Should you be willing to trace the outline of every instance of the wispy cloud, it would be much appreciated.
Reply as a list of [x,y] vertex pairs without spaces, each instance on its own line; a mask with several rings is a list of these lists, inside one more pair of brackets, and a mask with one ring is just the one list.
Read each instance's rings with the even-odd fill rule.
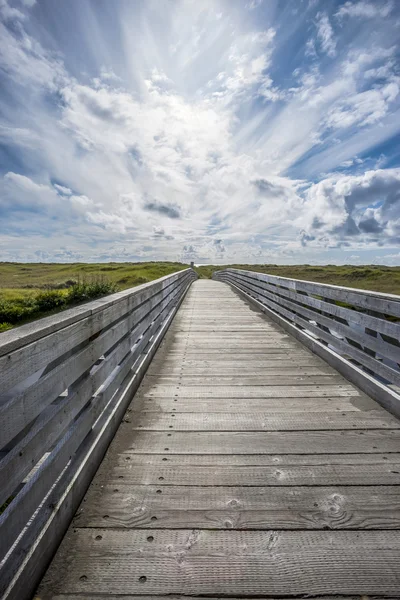
[[328,17],[326,13],[318,13],[316,19],[317,33],[317,37],[322,51],[327,54],[331,57],[334,57],[336,53],[336,41],[334,35],[333,30]]
[[387,17],[392,11],[394,7],[394,3],[390,0],[386,1],[383,0],[372,2],[361,0],[360,1],[352,2],[348,1],[343,4],[335,14],[336,17],[341,18],[345,17],[368,18]]

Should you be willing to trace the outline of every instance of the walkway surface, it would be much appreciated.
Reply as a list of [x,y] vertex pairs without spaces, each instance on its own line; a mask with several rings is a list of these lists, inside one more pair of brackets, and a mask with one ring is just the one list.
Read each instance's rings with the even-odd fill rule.
[[348,595],[400,596],[400,423],[262,314],[253,309],[226,284],[201,279],[193,284],[151,365],[102,464],[37,594],[41,600],[133,600],[138,596],[189,595],[194,596],[271,597]]

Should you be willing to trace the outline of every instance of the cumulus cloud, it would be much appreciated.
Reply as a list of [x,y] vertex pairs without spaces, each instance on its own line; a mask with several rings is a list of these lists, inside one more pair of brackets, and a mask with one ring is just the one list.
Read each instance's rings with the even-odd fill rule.
[[303,226],[303,242],[324,242],[336,244],[344,240],[357,237],[368,238],[379,244],[400,243],[400,169],[387,169],[385,170],[368,171],[361,175],[338,175],[332,176],[312,185],[306,192],[304,208],[304,212],[298,219],[299,225]]

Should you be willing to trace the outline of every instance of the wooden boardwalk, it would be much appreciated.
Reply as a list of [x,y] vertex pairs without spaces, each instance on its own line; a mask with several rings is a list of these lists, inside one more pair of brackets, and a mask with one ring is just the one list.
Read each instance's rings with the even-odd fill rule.
[[36,595],[41,600],[122,600],[169,595],[248,597],[335,596],[400,596],[400,422],[289,335],[250,306],[225,283],[199,279],[191,287],[153,361]]

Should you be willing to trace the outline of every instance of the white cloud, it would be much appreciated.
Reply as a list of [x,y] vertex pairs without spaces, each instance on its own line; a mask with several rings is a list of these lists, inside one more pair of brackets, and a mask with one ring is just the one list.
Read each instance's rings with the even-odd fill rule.
[[263,0],[251,0],[245,5],[247,9],[252,10],[253,10],[257,8],[262,4]]
[[316,19],[317,33],[317,37],[320,44],[321,50],[329,56],[334,57],[336,53],[336,42],[333,30],[328,17],[326,13],[318,13]]
[[360,239],[364,241],[369,238],[376,243],[400,243],[400,169],[389,169],[385,170],[368,171],[360,175],[348,175],[336,174],[313,185],[306,191],[304,209],[298,220],[298,225],[305,230],[305,242],[313,244],[327,243],[332,244],[339,243],[344,240],[356,241]]
[[362,0],[358,2],[346,2],[340,7],[335,16],[339,18],[349,17],[364,18],[368,18],[387,17],[391,12],[394,6],[392,1],[378,0],[380,1],[370,2]]
[[[218,0],[198,4],[189,0],[174,2],[166,13],[150,0],[139,7],[122,3],[115,13],[119,36],[107,38],[107,27],[101,29],[97,5],[86,9],[84,51],[79,50],[80,59],[47,49],[46,36],[33,35],[34,24],[2,27],[6,44],[0,47],[0,67],[7,81],[9,98],[0,98],[0,138],[10,150],[8,172],[0,181],[0,195],[8,235],[0,240],[3,255],[27,258],[17,245],[18,231],[32,250],[33,259],[40,252],[68,260],[78,256],[93,260],[196,257],[200,261],[297,261],[307,256],[308,245],[330,246],[341,243],[373,245],[375,237],[392,245],[398,234],[398,208],[375,206],[373,196],[390,188],[391,171],[359,172],[377,160],[362,163],[366,150],[390,138],[396,130],[399,102],[395,55],[397,47],[384,33],[365,45],[356,35],[345,52],[336,53],[342,42],[333,31],[329,13],[316,14],[317,36],[307,43],[309,33],[299,12],[293,22],[270,18],[271,5],[266,2],[258,13]],[[354,197],[356,186],[370,190],[371,206],[357,204],[348,213],[347,194]],[[328,173],[338,168],[346,169],[347,180]],[[322,181],[310,185],[305,178],[310,172]],[[255,24],[254,17],[262,12],[263,20]],[[286,173],[298,169],[291,180]],[[290,49],[290,73],[286,58]],[[163,27],[156,29],[161,14]]]
[[334,107],[327,116],[326,122],[328,127],[339,128],[354,126],[356,124],[360,126],[370,125],[382,119],[388,111],[390,105],[397,97],[399,93],[399,86],[397,82],[391,82],[380,87],[350,95]]

